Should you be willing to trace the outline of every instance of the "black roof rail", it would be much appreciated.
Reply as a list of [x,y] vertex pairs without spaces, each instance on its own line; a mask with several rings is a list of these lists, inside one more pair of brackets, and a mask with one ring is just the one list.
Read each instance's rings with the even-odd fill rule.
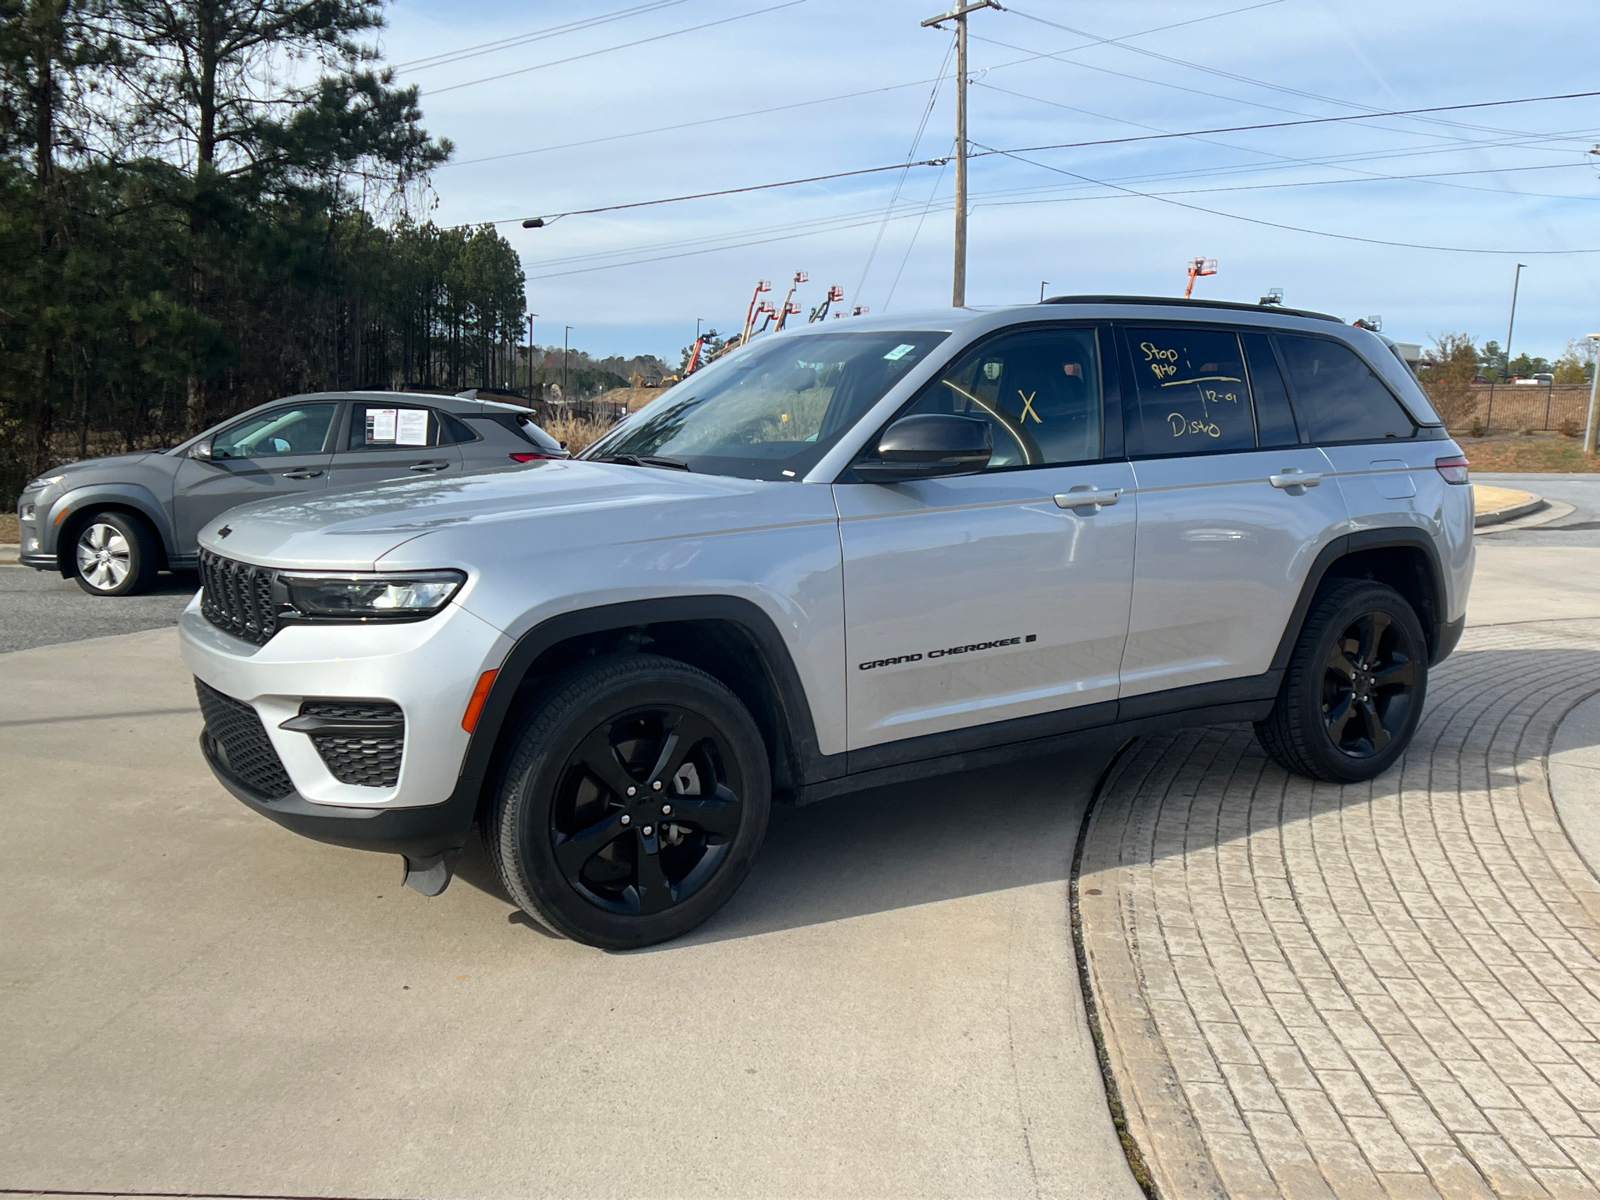
[[1343,323],[1341,318],[1329,314],[1274,305],[1262,305],[1254,303],[1174,297],[1100,295],[1052,296],[1041,303],[1047,304],[1104,304],[1157,305],[1171,307],[1194,307],[1251,312],[1261,314],[1284,314]]

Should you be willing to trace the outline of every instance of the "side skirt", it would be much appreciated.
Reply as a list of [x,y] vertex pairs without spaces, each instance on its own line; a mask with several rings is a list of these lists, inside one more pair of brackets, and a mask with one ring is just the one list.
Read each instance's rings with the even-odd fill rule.
[[[865,759],[870,765],[838,777],[800,786],[790,793],[794,805],[803,805],[860,790],[1008,763],[1116,739],[1210,724],[1260,721],[1268,715],[1275,701],[1284,672],[1273,669],[1259,676],[1193,686],[1079,709],[1003,722],[962,732],[963,738],[986,735],[988,744],[956,752],[923,757],[916,752],[937,744],[950,745],[948,735],[930,735],[850,753],[852,768]],[[1042,724],[1055,724],[1060,731],[1037,737],[1036,732]]]

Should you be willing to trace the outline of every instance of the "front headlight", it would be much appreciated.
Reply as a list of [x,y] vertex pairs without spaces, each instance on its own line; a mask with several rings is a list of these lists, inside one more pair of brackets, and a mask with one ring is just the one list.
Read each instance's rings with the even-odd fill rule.
[[437,570],[398,574],[342,574],[338,575],[282,574],[278,577],[287,590],[289,607],[301,616],[355,620],[406,620],[429,616],[443,608],[466,580],[465,573],[454,570]]
[[65,474],[38,477],[23,488],[24,492],[43,489],[61,482],[65,479]]

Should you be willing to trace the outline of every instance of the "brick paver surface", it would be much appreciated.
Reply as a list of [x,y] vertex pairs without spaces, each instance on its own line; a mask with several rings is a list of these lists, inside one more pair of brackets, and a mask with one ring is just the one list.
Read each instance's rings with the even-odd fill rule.
[[1083,942],[1113,1078],[1134,1139],[1166,1200],[1200,1197],[1600,1197],[1600,884],[1568,842],[1551,803],[1544,756],[1563,713],[1600,688],[1600,622],[1567,621],[1470,631],[1457,653],[1434,673],[1424,723],[1404,762],[1373,783],[1340,788],[1288,775],[1264,758],[1247,727],[1220,727],[1141,739],[1109,776],[1086,832],[1077,884]]

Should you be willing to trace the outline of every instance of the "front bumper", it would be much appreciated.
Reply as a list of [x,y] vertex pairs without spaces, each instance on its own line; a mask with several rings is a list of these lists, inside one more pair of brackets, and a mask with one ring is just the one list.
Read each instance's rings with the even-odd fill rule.
[[[476,808],[477,786],[464,785],[460,774],[470,739],[460,722],[480,672],[500,666],[512,643],[501,632],[455,605],[427,621],[399,624],[288,626],[259,648],[213,626],[200,612],[198,595],[179,619],[183,660],[199,681],[255,713],[291,787],[286,794],[268,797],[230,767],[207,733],[201,735],[202,754],[223,786],[251,809],[304,836],[338,845],[395,852],[415,861],[453,850],[464,842]],[[388,701],[401,706],[405,729],[398,780],[391,786],[368,786],[338,781],[307,733],[281,728],[307,698]]]

